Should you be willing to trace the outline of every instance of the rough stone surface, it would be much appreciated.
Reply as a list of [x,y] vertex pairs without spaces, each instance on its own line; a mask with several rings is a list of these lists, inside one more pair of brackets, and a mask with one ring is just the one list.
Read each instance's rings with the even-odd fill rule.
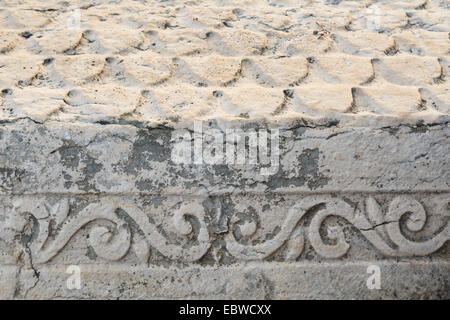
[[[234,299],[450,299],[450,241],[449,19],[449,3],[441,0],[401,1],[256,0],[130,1],[0,1],[0,299]],[[81,289],[68,287],[68,266],[80,267]],[[260,144],[256,158],[252,158],[253,133],[260,139],[267,132],[267,160]],[[370,289],[367,283],[374,265],[380,272],[380,289]],[[211,149],[218,135],[223,157],[208,163],[220,151]],[[247,137],[230,143],[228,132],[241,132]],[[178,152],[187,148],[189,161],[179,161]],[[196,161],[196,145],[201,146],[203,159]],[[237,150],[230,162],[227,153],[230,145]],[[199,124],[202,130],[202,143],[196,144]]]

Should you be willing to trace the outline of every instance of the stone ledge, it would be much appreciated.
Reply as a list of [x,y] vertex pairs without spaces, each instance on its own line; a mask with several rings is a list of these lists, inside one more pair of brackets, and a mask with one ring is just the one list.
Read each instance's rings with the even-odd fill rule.
[[[2,125],[0,133],[1,182],[0,203],[0,267],[5,285],[1,291],[5,297],[24,298],[61,298],[71,296],[56,281],[52,272],[68,265],[87,266],[94,269],[88,276],[111,286],[110,291],[103,291],[99,282],[74,297],[85,298],[151,298],[152,293],[161,298],[375,298],[448,298],[448,242],[450,238],[448,173],[449,153],[447,124],[374,128],[327,126],[313,128],[302,126],[287,129],[253,125],[237,127],[247,134],[253,130],[259,135],[266,130],[269,135],[278,130],[277,143],[272,140],[267,147],[278,146],[279,157],[269,174],[261,174],[267,165],[247,162],[243,164],[176,163],[172,155],[177,143],[174,133],[186,135],[195,148],[195,126],[179,129],[165,127],[141,128],[130,125],[42,124],[26,121]],[[388,289],[374,292],[361,285],[367,273],[357,271],[372,263],[389,265]],[[205,279],[198,292],[188,280],[187,288],[165,283],[173,275]],[[214,122],[201,123],[205,141],[209,141],[209,129],[228,130]],[[135,288],[139,274],[153,282],[155,289]],[[216,277],[223,276],[224,289],[214,287]],[[249,265],[258,277],[245,279]],[[417,274],[410,286],[404,286],[409,276]],[[115,270],[117,277],[108,273],[110,267]],[[301,272],[314,275],[307,280]],[[250,145],[246,145],[245,152],[250,154]]]
[[[0,267],[0,298],[5,299],[17,298],[34,299],[443,299],[450,299],[450,286],[448,276],[450,269],[449,261],[433,262],[418,262],[374,261],[361,263],[326,263],[322,264],[302,263],[249,263],[245,265],[218,268],[206,267],[171,268],[157,267],[134,267],[118,265],[81,265],[81,289],[67,289],[66,281],[71,275],[65,272],[70,265],[48,265],[40,269],[40,279],[36,282],[32,277],[31,273],[23,271],[20,280],[16,282],[19,267],[5,266]],[[366,284],[369,276],[366,269],[372,265],[378,265],[381,273],[381,289],[368,289]]]
[[[350,127],[335,125],[320,127],[310,127],[300,124],[294,127],[272,126],[263,123],[243,124],[235,126],[212,121],[202,123],[202,155],[206,155],[207,139],[214,138],[211,130],[216,130],[222,139],[220,163],[194,163],[194,127],[197,122],[183,128],[159,127],[140,128],[130,125],[63,124],[59,123],[37,124],[27,120],[13,124],[5,124],[0,127],[0,194],[6,195],[21,194],[178,194],[212,194],[250,192],[261,193],[272,192],[293,193],[378,192],[445,192],[449,189],[450,173],[448,167],[450,153],[448,124],[427,125],[423,124],[380,127]],[[278,147],[279,156],[264,163],[250,164],[249,143],[245,147],[245,162],[238,164],[239,148],[234,149],[232,161],[228,164],[225,153],[230,145],[226,139],[226,130],[241,129],[245,137],[253,132],[267,131],[266,146],[270,145],[272,130],[278,130]],[[179,146],[189,149],[189,163],[173,161],[175,152]],[[264,170],[274,169],[272,173],[264,174]],[[271,155],[268,147],[266,155]]]

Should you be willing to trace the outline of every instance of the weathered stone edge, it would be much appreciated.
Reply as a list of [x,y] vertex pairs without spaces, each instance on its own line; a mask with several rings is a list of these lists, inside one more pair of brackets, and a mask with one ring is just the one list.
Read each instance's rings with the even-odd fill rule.
[[[81,290],[67,288],[67,282],[72,273],[66,273],[68,265],[49,265],[41,267],[39,281],[27,287],[27,273],[23,272],[20,279],[16,278],[19,267],[0,266],[0,298],[5,299],[189,299],[450,299],[450,285],[448,276],[450,269],[450,262],[411,262],[375,261],[371,262],[313,264],[303,263],[251,263],[229,267],[193,267],[185,268],[135,267],[116,265],[80,265]],[[367,282],[371,275],[370,266],[380,269],[381,289],[368,289]]]
[[[407,126],[376,128],[357,128],[337,127],[313,128],[302,126],[285,130],[280,128],[280,152],[279,165],[274,173],[268,175],[260,174],[266,165],[235,166],[227,164],[177,164],[172,161],[174,129],[165,127],[151,128],[139,128],[121,125],[68,125],[56,123],[43,125],[25,122],[0,127],[0,194],[8,195],[35,194],[211,194],[244,192],[267,193],[279,192],[286,193],[383,192],[445,192],[450,189],[450,173],[447,169],[450,162],[449,127],[444,124],[429,126],[425,125],[414,127]],[[191,128],[176,131],[190,135]],[[218,128],[216,124],[204,124],[208,128]],[[247,129],[259,129],[251,126]]]

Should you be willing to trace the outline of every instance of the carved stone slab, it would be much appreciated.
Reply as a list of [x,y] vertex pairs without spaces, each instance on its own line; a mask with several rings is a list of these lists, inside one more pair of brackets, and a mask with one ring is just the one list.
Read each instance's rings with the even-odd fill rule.
[[63,299],[67,298],[110,299],[305,299],[450,299],[450,241],[449,5],[442,0],[381,1],[271,0],[69,1],[0,0],[0,299]]
[[[229,298],[237,294],[243,298],[396,298],[448,298],[448,283],[450,224],[448,181],[449,146],[447,142],[449,131],[445,125],[412,127],[400,126],[393,131],[382,128],[279,128],[279,163],[272,172],[261,174],[267,166],[260,164],[179,164],[172,155],[178,144],[172,137],[178,130],[167,128],[138,128],[120,125],[62,125],[55,123],[41,125],[26,121],[2,126],[2,188],[0,198],[2,284],[4,297],[29,298],[65,297],[120,298],[158,297]],[[80,266],[82,280],[82,291],[68,289],[66,267]],[[382,287],[374,291],[367,288],[368,268],[374,265],[380,268]],[[169,279],[182,278],[180,288],[167,284]],[[133,289],[136,284],[150,283],[152,289]],[[111,291],[107,295],[99,287],[99,281]],[[419,291],[417,280],[429,279]]]

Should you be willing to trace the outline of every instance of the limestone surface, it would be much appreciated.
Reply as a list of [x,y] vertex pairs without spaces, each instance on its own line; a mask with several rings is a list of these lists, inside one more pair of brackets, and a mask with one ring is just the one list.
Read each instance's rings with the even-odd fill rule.
[[450,4],[444,0],[389,1],[385,0],[206,0],[116,1],[106,0],[70,1],[0,0],[0,299],[450,299],[450,39]]

